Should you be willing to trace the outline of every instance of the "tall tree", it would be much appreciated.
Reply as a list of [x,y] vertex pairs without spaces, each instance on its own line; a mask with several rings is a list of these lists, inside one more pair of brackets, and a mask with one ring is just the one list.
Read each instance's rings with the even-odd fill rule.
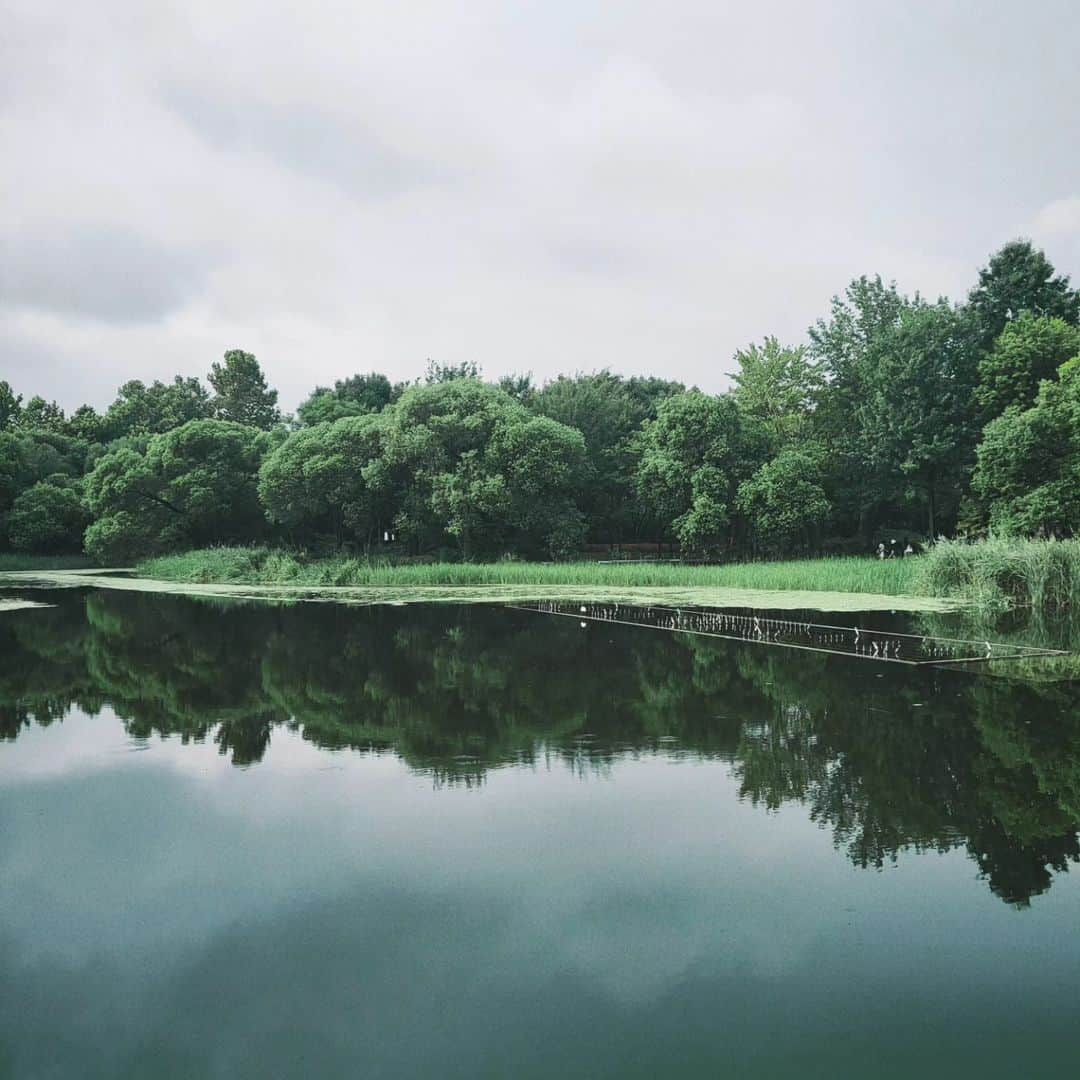
[[824,385],[824,379],[818,364],[814,363],[805,346],[785,347],[775,337],[767,336],[760,347],[755,343],[734,354],[739,370],[732,374],[735,398],[746,413],[756,416],[767,425],[778,447],[797,440],[805,440],[811,429],[811,414]]
[[7,381],[0,380],[0,433],[18,426],[22,410],[22,396],[15,394]]
[[1080,293],[1070,287],[1068,276],[1058,274],[1043,252],[1034,248],[1030,241],[1018,239],[1008,243],[991,257],[987,266],[978,271],[978,284],[970,291],[967,307],[972,323],[973,342],[980,352],[989,352],[1007,324],[1026,312],[1038,317],[1060,318],[1073,325],[1080,323]]
[[1058,370],[1065,361],[1080,353],[1080,327],[1071,325],[1061,318],[1035,315],[1026,310],[1004,328],[990,352],[979,359],[976,395],[985,419],[993,419],[1013,405],[1025,410],[1033,403],[1041,380],[1056,378]]
[[731,546],[736,538],[736,495],[740,483],[754,472],[766,455],[766,435],[757,419],[743,415],[733,396],[714,397],[697,391],[669,397],[660,405],[656,420],[646,423],[642,437],[642,454],[635,477],[640,498],[653,506],[658,516],[669,523],[670,530],[685,549],[712,553]]
[[348,416],[356,416],[379,412],[398,398],[405,388],[403,384],[394,384],[383,374],[372,372],[368,374],[357,374],[346,379],[336,381],[333,388],[317,387],[308,398],[297,409],[297,418],[302,425],[310,426],[319,423],[333,421]]
[[64,431],[66,424],[64,411],[55,401],[49,402],[39,395],[35,395],[26,403],[21,412],[19,419],[20,426],[26,430],[49,431],[59,433]]
[[391,478],[382,458],[389,419],[383,414],[371,414],[362,416],[349,416],[294,432],[265,459],[259,473],[259,497],[270,519],[286,528],[293,537],[307,538],[328,537],[337,543],[354,542],[368,549],[379,530],[391,525],[394,510]]
[[870,346],[873,376],[860,416],[866,457],[883,481],[892,483],[897,494],[923,503],[928,534],[933,538],[957,510],[959,489],[969,467],[979,428],[972,400],[975,379],[974,366],[959,313],[943,300],[931,305],[920,301],[906,308],[895,325],[878,335]]
[[198,378],[176,375],[170,384],[156,380],[148,387],[140,380],[129,380],[118,389],[117,397],[106,412],[101,427],[107,438],[112,439],[133,435],[159,434],[173,429],[193,420],[210,418],[213,412],[209,394]]
[[86,504],[95,519],[85,534],[86,552],[105,563],[124,562],[150,553],[227,542],[249,542],[261,535],[265,519],[257,496],[257,473],[270,437],[247,425],[217,420],[197,420],[150,439],[145,452],[125,445],[102,456],[86,479]]
[[220,419],[268,430],[280,422],[281,416],[277,406],[278,391],[268,388],[265,376],[255,356],[242,350],[235,349],[225,352],[223,363],[214,362],[208,379],[215,392],[212,404],[215,416]]
[[867,455],[860,413],[874,386],[876,360],[874,350],[881,337],[895,328],[911,302],[899,293],[894,282],[886,285],[879,276],[871,278],[864,276],[852,281],[842,298],[834,295],[828,320],[820,320],[809,330],[811,356],[818,364],[825,381],[815,413],[815,427],[828,446],[830,467],[825,484],[836,511],[835,527],[846,536],[855,533],[866,538],[884,512],[892,493],[884,488]]
[[1025,411],[1014,405],[988,424],[977,452],[977,462],[972,482],[972,523],[1003,532],[1029,535],[1080,534],[1080,356],[1063,364],[1057,380],[1042,382],[1033,406]]

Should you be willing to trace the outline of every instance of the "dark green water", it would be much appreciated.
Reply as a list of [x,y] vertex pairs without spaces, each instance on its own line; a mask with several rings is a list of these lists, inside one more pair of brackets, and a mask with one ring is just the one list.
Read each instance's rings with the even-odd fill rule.
[[491,608],[225,607],[167,596],[69,591],[33,595],[58,606],[0,614],[0,1075],[7,1077],[1054,1077],[1074,1074],[1080,1006],[1080,688],[878,663]]

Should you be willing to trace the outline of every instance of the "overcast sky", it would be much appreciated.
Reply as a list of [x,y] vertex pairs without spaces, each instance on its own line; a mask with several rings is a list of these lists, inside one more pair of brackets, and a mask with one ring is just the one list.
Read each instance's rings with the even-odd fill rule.
[[724,389],[734,350],[769,333],[796,343],[853,275],[879,273],[908,290],[962,297],[991,252],[1017,234],[1034,238],[1060,270],[1080,278],[1080,10],[1076,0],[1011,2],[597,2],[593,0],[322,2],[0,0],[0,215],[0,374],[23,393],[106,406],[123,380],[204,373],[231,346],[254,351],[290,409],[316,384],[375,368],[397,379],[419,376],[428,357],[448,364],[474,359],[488,377],[531,370],[535,377],[600,368],[681,378],[710,390]]

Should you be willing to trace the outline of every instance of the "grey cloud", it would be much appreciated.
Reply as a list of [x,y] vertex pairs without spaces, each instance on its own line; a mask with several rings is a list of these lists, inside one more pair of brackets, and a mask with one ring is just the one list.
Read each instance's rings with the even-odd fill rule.
[[208,261],[194,253],[167,247],[126,228],[104,225],[52,226],[40,228],[22,227],[2,236],[3,258],[0,267],[0,306],[9,309],[22,309],[123,324],[157,321],[199,293],[205,282]]
[[352,194],[381,199],[435,180],[439,170],[394,148],[365,127],[358,118],[310,104],[269,104],[253,99],[215,98],[192,86],[173,86],[163,94],[164,104],[212,145],[221,150],[254,150],[295,171],[319,177]]

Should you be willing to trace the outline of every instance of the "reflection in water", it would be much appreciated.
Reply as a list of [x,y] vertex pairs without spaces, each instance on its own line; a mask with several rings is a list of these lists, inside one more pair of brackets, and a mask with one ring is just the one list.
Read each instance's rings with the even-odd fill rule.
[[1080,714],[1076,682],[1036,683],[932,669],[890,669],[841,657],[591,624],[506,609],[430,607],[352,609],[333,605],[231,606],[140,593],[68,593],[56,596],[57,605],[0,620],[0,738],[15,739],[27,726],[55,723],[73,706],[91,715],[110,704],[134,739],[176,735],[185,742],[212,739],[236,766],[253,766],[265,756],[276,728],[285,724],[319,747],[393,753],[440,784],[480,785],[491,768],[558,760],[583,773],[606,770],[625,755],[656,753],[728,761],[745,799],[767,811],[798,801],[857,867],[881,867],[903,851],[966,848],[996,895],[1023,906],[1080,856]]

